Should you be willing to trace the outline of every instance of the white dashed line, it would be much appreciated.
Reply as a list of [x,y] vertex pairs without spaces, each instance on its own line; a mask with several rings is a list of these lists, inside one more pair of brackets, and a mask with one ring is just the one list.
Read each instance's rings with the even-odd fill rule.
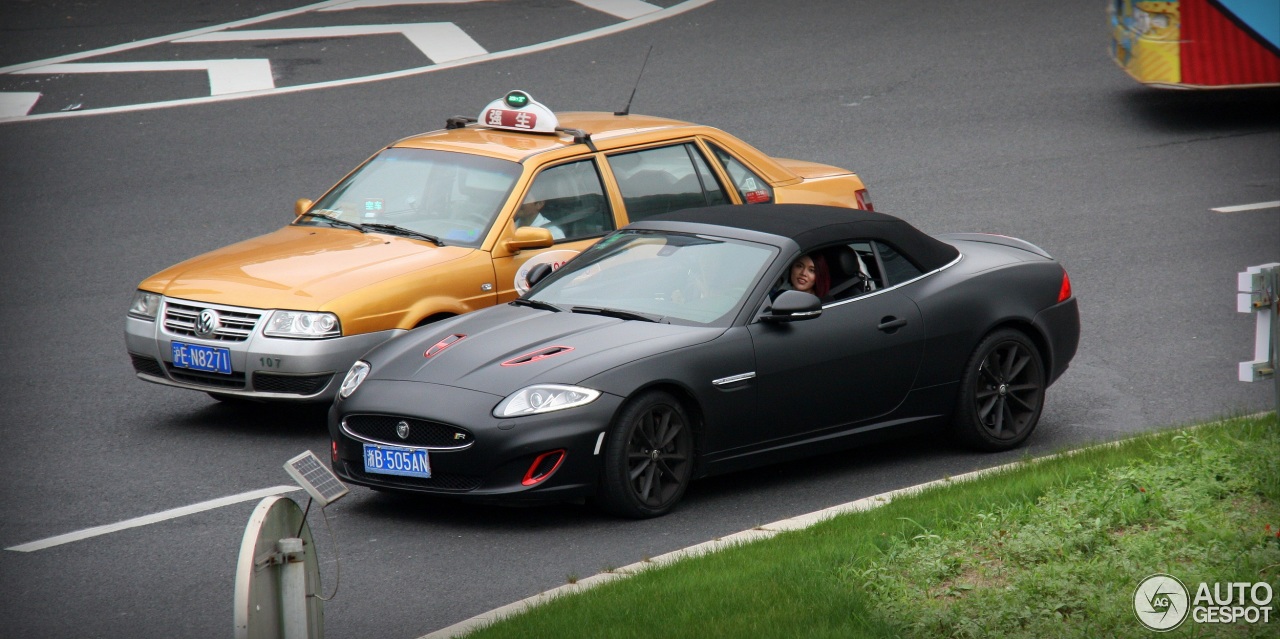
[[576,3],[601,12],[606,13],[625,20],[629,20],[661,10],[662,7],[638,0],[574,0]]
[[41,96],[40,92],[0,92],[0,119],[22,117],[29,113]]
[[412,23],[404,24],[337,26],[311,28],[226,31],[211,33],[175,40],[176,43],[199,43],[331,38],[337,38],[389,34],[402,34],[428,58],[437,63],[451,61],[489,53],[460,28],[452,23]]
[[41,540],[6,548],[7,551],[31,552],[132,528],[139,527],[222,507],[275,495],[301,490],[297,485],[283,485],[221,498],[173,509],[120,522],[86,529]]
[[1219,213],[1231,213],[1276,208],[1280,208],[1280,201],[1271,201],[1251,204],[1214,208],[1209,210]]
[[226,60],[134,62],[102,63],[63,63],[15,71],[16,74],[56,75],[63,74],[151,72],[202,71],[208,74],[211,95],[224,95],[249,91],[265,90],[275,88],[269,59],[230,59]]

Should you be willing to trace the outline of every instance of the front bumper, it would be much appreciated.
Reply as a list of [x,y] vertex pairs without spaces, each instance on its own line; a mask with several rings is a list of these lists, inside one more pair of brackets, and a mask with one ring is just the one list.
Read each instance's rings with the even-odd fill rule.
[[[165,298],[155,322],[127,316],[125,330],[126,345],[138,378],[153,383],[199,391],[261,400],[305,402],[331,402],[344,375],[356,360],[375,346],[405,332],[399,329],[320,340],[275,338],[263,335],[262,327],[271,311]],[[240,318],[246,328],[241,335],[204,339],[172,330],[165,323],[170,304],[190,308],[212,308],[224,316]],[[173,363],[172,347],[173,341],[229,349],[232,373],[204,372],[175,367]]]
[[[487,502],[554,502],[589,496],[596,491],[603,463],[604,436],[623,398],[605,393],[587,406],[518,418],[497,419],[490,412],[504,397],[442,385],[405,381],[367,380],[351,397],[336,401],[329,414],[329,431],[337,449],[330,461],[335,473],[345,481],[374,488],[452,496]],[[433,475],[428,479],[365,472],[363,444],[370,443],[427,449]],[[357,422],[366,423],[374,417],[393,423],[398,420],[410,422],[414,430],[430,425],[442,428],[443,441],[432,443],[400,441],[390,430],[379,431],[353,426]],[[543,454],[563,450],[564,458],[557,469],[533,485],[525,485],[532,466]]]

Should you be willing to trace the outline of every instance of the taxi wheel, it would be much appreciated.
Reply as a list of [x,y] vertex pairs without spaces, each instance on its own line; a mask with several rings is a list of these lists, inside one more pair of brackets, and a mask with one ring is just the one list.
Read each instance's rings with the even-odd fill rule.
[[620,411],[609,434],[599,503],[606,510],[617,515],[637,519],[663,516],[681,499],[691,478],[693,465],[693,440],[690,421],[681,403],[666,392],[649,392],[634,398]]
[[953,432],[961,442],[974,448],[990,451],[1010,450],[1027,439],[1036,426],[1044,404],[1045,386],[1044,366],[1038,350],[1025,334],[1017,330],[1001,329],[990,334],[981,341],[968,362],[962,379]]

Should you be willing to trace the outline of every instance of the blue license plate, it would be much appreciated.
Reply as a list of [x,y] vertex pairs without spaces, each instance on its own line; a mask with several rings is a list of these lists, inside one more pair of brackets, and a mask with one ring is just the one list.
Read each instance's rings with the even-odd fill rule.
[[427,449],[406,448],[383,446],[365,443],[363,447],[364,457],[364,468],[366,472],[372,473],[422,478],[431,478],[431,471]]
[[190,344],[174,341],[172,345],[172,360],[175,367],[206,372],[211,372],[230,375],[232,371],[229,349],[224,348]]

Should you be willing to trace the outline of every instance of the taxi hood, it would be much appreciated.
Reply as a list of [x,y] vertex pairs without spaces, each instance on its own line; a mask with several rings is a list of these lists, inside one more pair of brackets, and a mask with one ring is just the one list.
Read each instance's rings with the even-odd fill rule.
[[429,242],[383,234],[317,227],[288,226],[274,232],[224,247],[177,264],[144,280],[139,288],[181,299],[256,308],[280,308],[298,310],[322,310],[325,304],[346,294],[387,279],[461,258],[475,250],[463,247],[437,247]]
[[573,384],[631,361],[708,341],[724,333],[724,328],[682,326],[569,312],[556,312],[503,304],[416,330],[379,346],[363,358],[371,364],[370,380],[417,381],[468,389],[503,396],[536,382]]

